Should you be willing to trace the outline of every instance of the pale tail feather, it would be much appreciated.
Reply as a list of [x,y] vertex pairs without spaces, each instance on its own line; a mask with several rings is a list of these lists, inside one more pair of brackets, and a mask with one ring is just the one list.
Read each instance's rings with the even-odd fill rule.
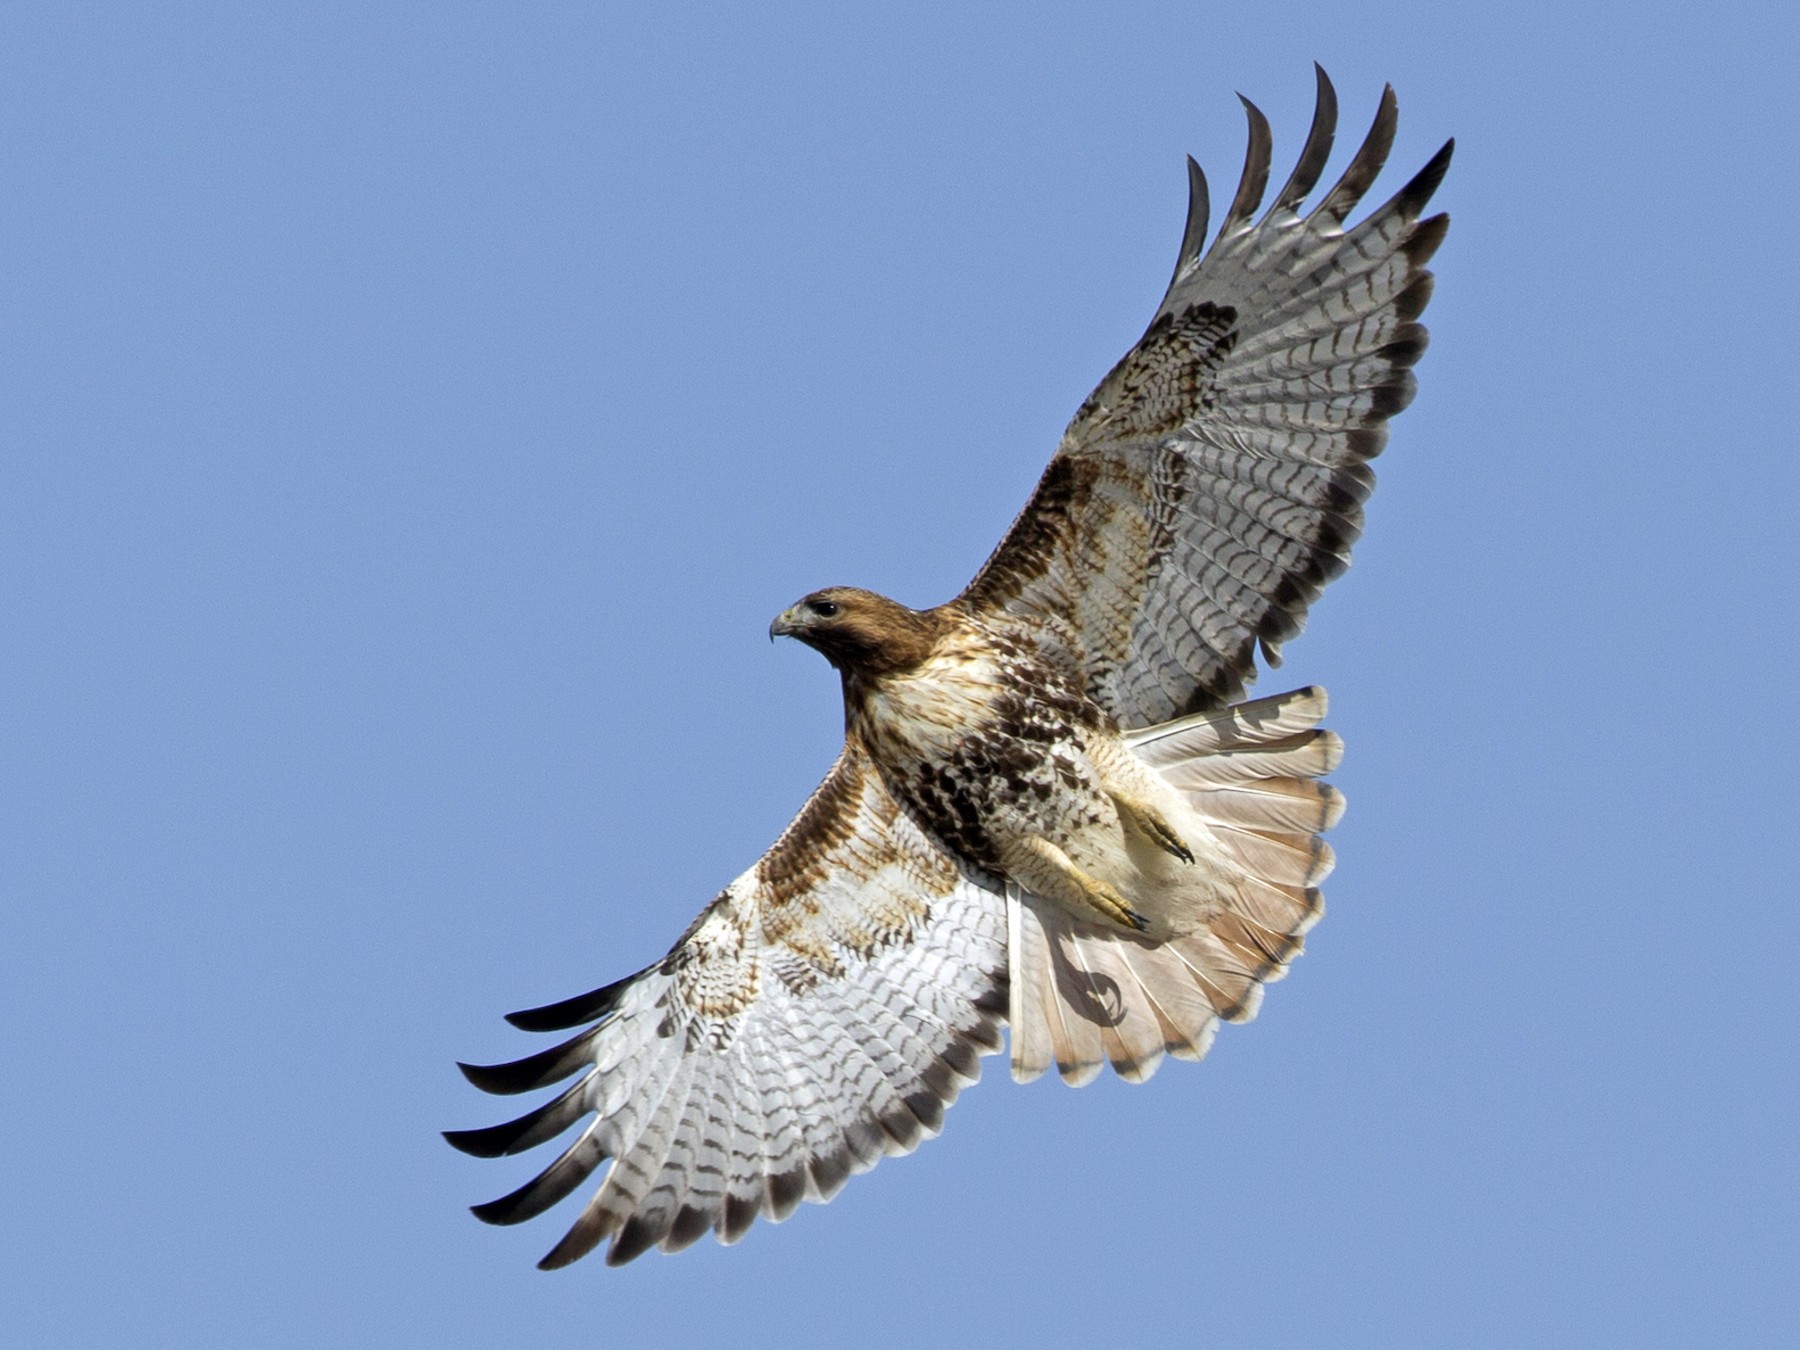
[[1124,740],[1146,764],[1158,769],[1199,756],[1277,741],[1316,727],[1325,714],[1327,702],[1324,690],[1315,686],[1186,716],[1169,722],[1124,732]]
[[1090,1081],[1107,1061],[1127,1081],[1142,1082],[1153,1074],[1166,1054],[1199,1060],[1209,1046],[1225,996],[1204,981],[1174,943],[1160,944],[1083,920],[1036,896],[1015,891],[1009,898],[1016,933],[1024,939],[1014,946],[1012,981],[1012,1067],[1020,1082],[1039,1076],[1053,1062],[1065,1081],[1077,1087]]
[[1127,1081],[1147,1080],[1167,1054],[1191,1060],[1204,1056],[1220,1021],[1248,1021],[1260,1005],[1263,985],[1281,978],[1324,909],[1316,884],[1332,868],[1333,852],[1316,836],[1342,817],[1343,797],[1317,778],[1340,762],[1341,742],[1316,726],[1327,710],[1324,691],[1312,687],[1125,733],[1136,755],[1180,792],[1192,815],[1187,827],[1205,829],[1228,873],[1193,927],[1161,942],[1086,921],[1050,902],[1008,887],[1013,1077],[1036,1078],[1052,1063],[1072,1085],[1086,1083],[1106,1061]]
[[1007,886],[1010,979],[1009,983],[1010,1065],[1013,1080],[1023,1082],[1035,1080],[1048,1068],[1054,1059],[1052,1024],[1055,1018],[1047,941],[1040,906],[1026,904],[1020,888],[1009,882]]

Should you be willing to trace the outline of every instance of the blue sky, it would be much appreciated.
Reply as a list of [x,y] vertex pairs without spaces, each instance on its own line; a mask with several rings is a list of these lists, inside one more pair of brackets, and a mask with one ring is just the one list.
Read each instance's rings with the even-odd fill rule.
[[[774,6],[14,5],[0,19],[0,679],[7,1320],[30,1346],[951,1345],[1759,1344],[1800,1335],[1793,924],[1794,596],[1797,28],[1791,8],[1510,4],[1412,5]],[[1421,397],[1396,425],[1357,560],[1261,690],[1324,682],[1348,750],[1329,917],[1257,1021],[1144,1087],[1011,1085],[996,1059],[933,1143],[737,1246],[538,1274],[566,1213],[501,1232],[466,1215],[532,1170],[455,1155],[435,1132],[500,1118],[451,1068],[536,1048],[499,1014],[587,989],[650,961],[775,834],[832,759],[841,722],[834,677],[811,652],[763,640],[768,618],[810,588],[843,581],[934,604],[962,585],[1023,501],[1069,414],[1150,317],[1180,241],[1187,151],[1227,194],[1243,152],[1239,89],[1269,113],[1284,173],[1310,118],[1313,59],[1335,76],[1350,140],[1390,79],[1402,104],[1391,186],[1456,135]]]

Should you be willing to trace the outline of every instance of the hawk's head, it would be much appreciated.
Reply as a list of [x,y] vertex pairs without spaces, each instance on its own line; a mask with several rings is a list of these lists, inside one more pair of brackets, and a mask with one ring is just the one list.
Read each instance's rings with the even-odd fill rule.
[[812,593],[777,616],[770,626],[770,637],[794,637],[822,654],[842,672],[872,676],[896,673],[916,667],[929,656],[946,620],[936,611],[915,611],[873,592],[851,587],[831,587]]

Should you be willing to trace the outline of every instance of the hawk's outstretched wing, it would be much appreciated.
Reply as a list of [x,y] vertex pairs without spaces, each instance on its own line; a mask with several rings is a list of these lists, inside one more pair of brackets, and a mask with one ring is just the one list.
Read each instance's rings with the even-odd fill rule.
[[944,1107],[979,1074],[978,1055],[998,1051],[1006,1007],[1006,910],[1003,895],[962,871],[892,798],[859,742],[851,739],[830,774],[771,850],[712,903],[662,961],[614,985],[508,1019],[525,1030],[550,1031],[594,1024],[556,1047],[511,1064],[462,1067],[472,1083],[490,1092],[517,1094],[581,1074],[575,1084],[528,1115],[494,1128],[448,1132],[450,1143],[479,1157],[512,1154],[548,1141],[593,1112],[574,1142],[539,1176],[512,1194],[474,1209],[486,1221],[507,1224],[528,1220],[563,1199],[610,1157],[614,1165],[572,1229],[540,1264],[567,1265],[610,1236],[609,1263],[622,1263],[654,1245],[678,1250],[711,1229],[732,1242],[761,1214],[784,1219],[802,1199],[828,1200],[849,1176],[938,1132]]
[[1300,631],[1310,602],[1346,566],[1374,480],[1367,463],[1384,447],[1387,419],[1408,404],[1416,387],[1410,369],[1426,347],[1426,330],[1416,321],[1432,291],[1426,263],[1444,236],[1448,217],[1418,218],[1447,169],[1453,144],[1448,142],[1400,192],[1352,229],[1343,223],[1378,175],[1393,141],[1397,102],[1385,89],[1372,129],[1339,181],[1309,213],[1298,214],[1330,154],[1336,118],[1336,94],[1320,69],[1316,117],[1297,166],[1264,216],[1252,222],[1269,178],[1271,140],[1265,117],[1246,100],[1251,136],[1242,180],[1212,247],[1202,256],[1208,213],[1206,180],[1190,158],[1190,215],[1172,283],[1147,333],[1080,408],[1029,504],[959,602],[1042,619],[1087,678],[1090,694],[1127,726],[1147,725],[1236,700],[1254,677],[1256,645],[1275,663],[1280,643]]

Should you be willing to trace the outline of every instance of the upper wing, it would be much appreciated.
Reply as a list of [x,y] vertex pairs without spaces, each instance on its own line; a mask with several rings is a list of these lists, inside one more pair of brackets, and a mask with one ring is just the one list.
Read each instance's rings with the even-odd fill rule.
[[546,1268],[568,1264],[611,1235],[608,1262],[621,1264],[655,1244],[674,1251],[713,1228],[726,1243],[738,1239],[760,1213],[784,1219],[801,1199],[827,1200],[847,1178],[939,1131],[944,1107],[979,1074],[978,1055],[998,1051],[1006,1006],[1006,908],[1002,895],[970,878],[895,803],[858,742],[852,739],[825,781],[768,853],[720,894],[661,962],[614,985],[508,1019],[525,1030],[549,1031],[596,1023],[559,1046],[507,1065],[461,1067],[472,1082],[491,1093],[522,1093],[582,1073],[575,1085],[518,1120],[491,1128],[447,1133],[452,1145],[482,1157],[515,1153],[547,1141],[592,1113],[576,1140],[539,1176],[507,1197],[474,1208],[482,1220],[509,1225],[533,1217],[567,1196],[608,1157],[614,1164],[572,1229],[541,1263]]
[[957,604],[1039,617],[1086,674],[1090,694],[1129,727],[1233,702],[1254,677],[1256,644],[1277,664],[1279,643],[1299,632],[1312,599],[1346,566],[1374,480],[1367,462],[1384,447],[1387,420],[1414,396],[1412,367],[1426,347],[1426,330],[1416,321],[1432,291],[1426,263],[1444,236],[1448,218],[1418,218],[1447,169],[1454,142],[1447,143],[1401,191],[1352,229],[1343,223],[1377,176],[1393,141],[1397,102],[1385,89],[1372,130],[1339,181],[1304,217],[1297,212],[1329,158],[1336,118],[1336,94],[1319,69],[1317,110],[1299,162],[1265,215],[1251,223],[1268,181],[1271,142],[1266,118],[1246,100],[1251,137],[1242,180],[1212,247],[1202,258],[1208,212],[1206,180],[1190,158],[1190,214],[1172,283],[1147,332],[1078,410],[1034,496]]

